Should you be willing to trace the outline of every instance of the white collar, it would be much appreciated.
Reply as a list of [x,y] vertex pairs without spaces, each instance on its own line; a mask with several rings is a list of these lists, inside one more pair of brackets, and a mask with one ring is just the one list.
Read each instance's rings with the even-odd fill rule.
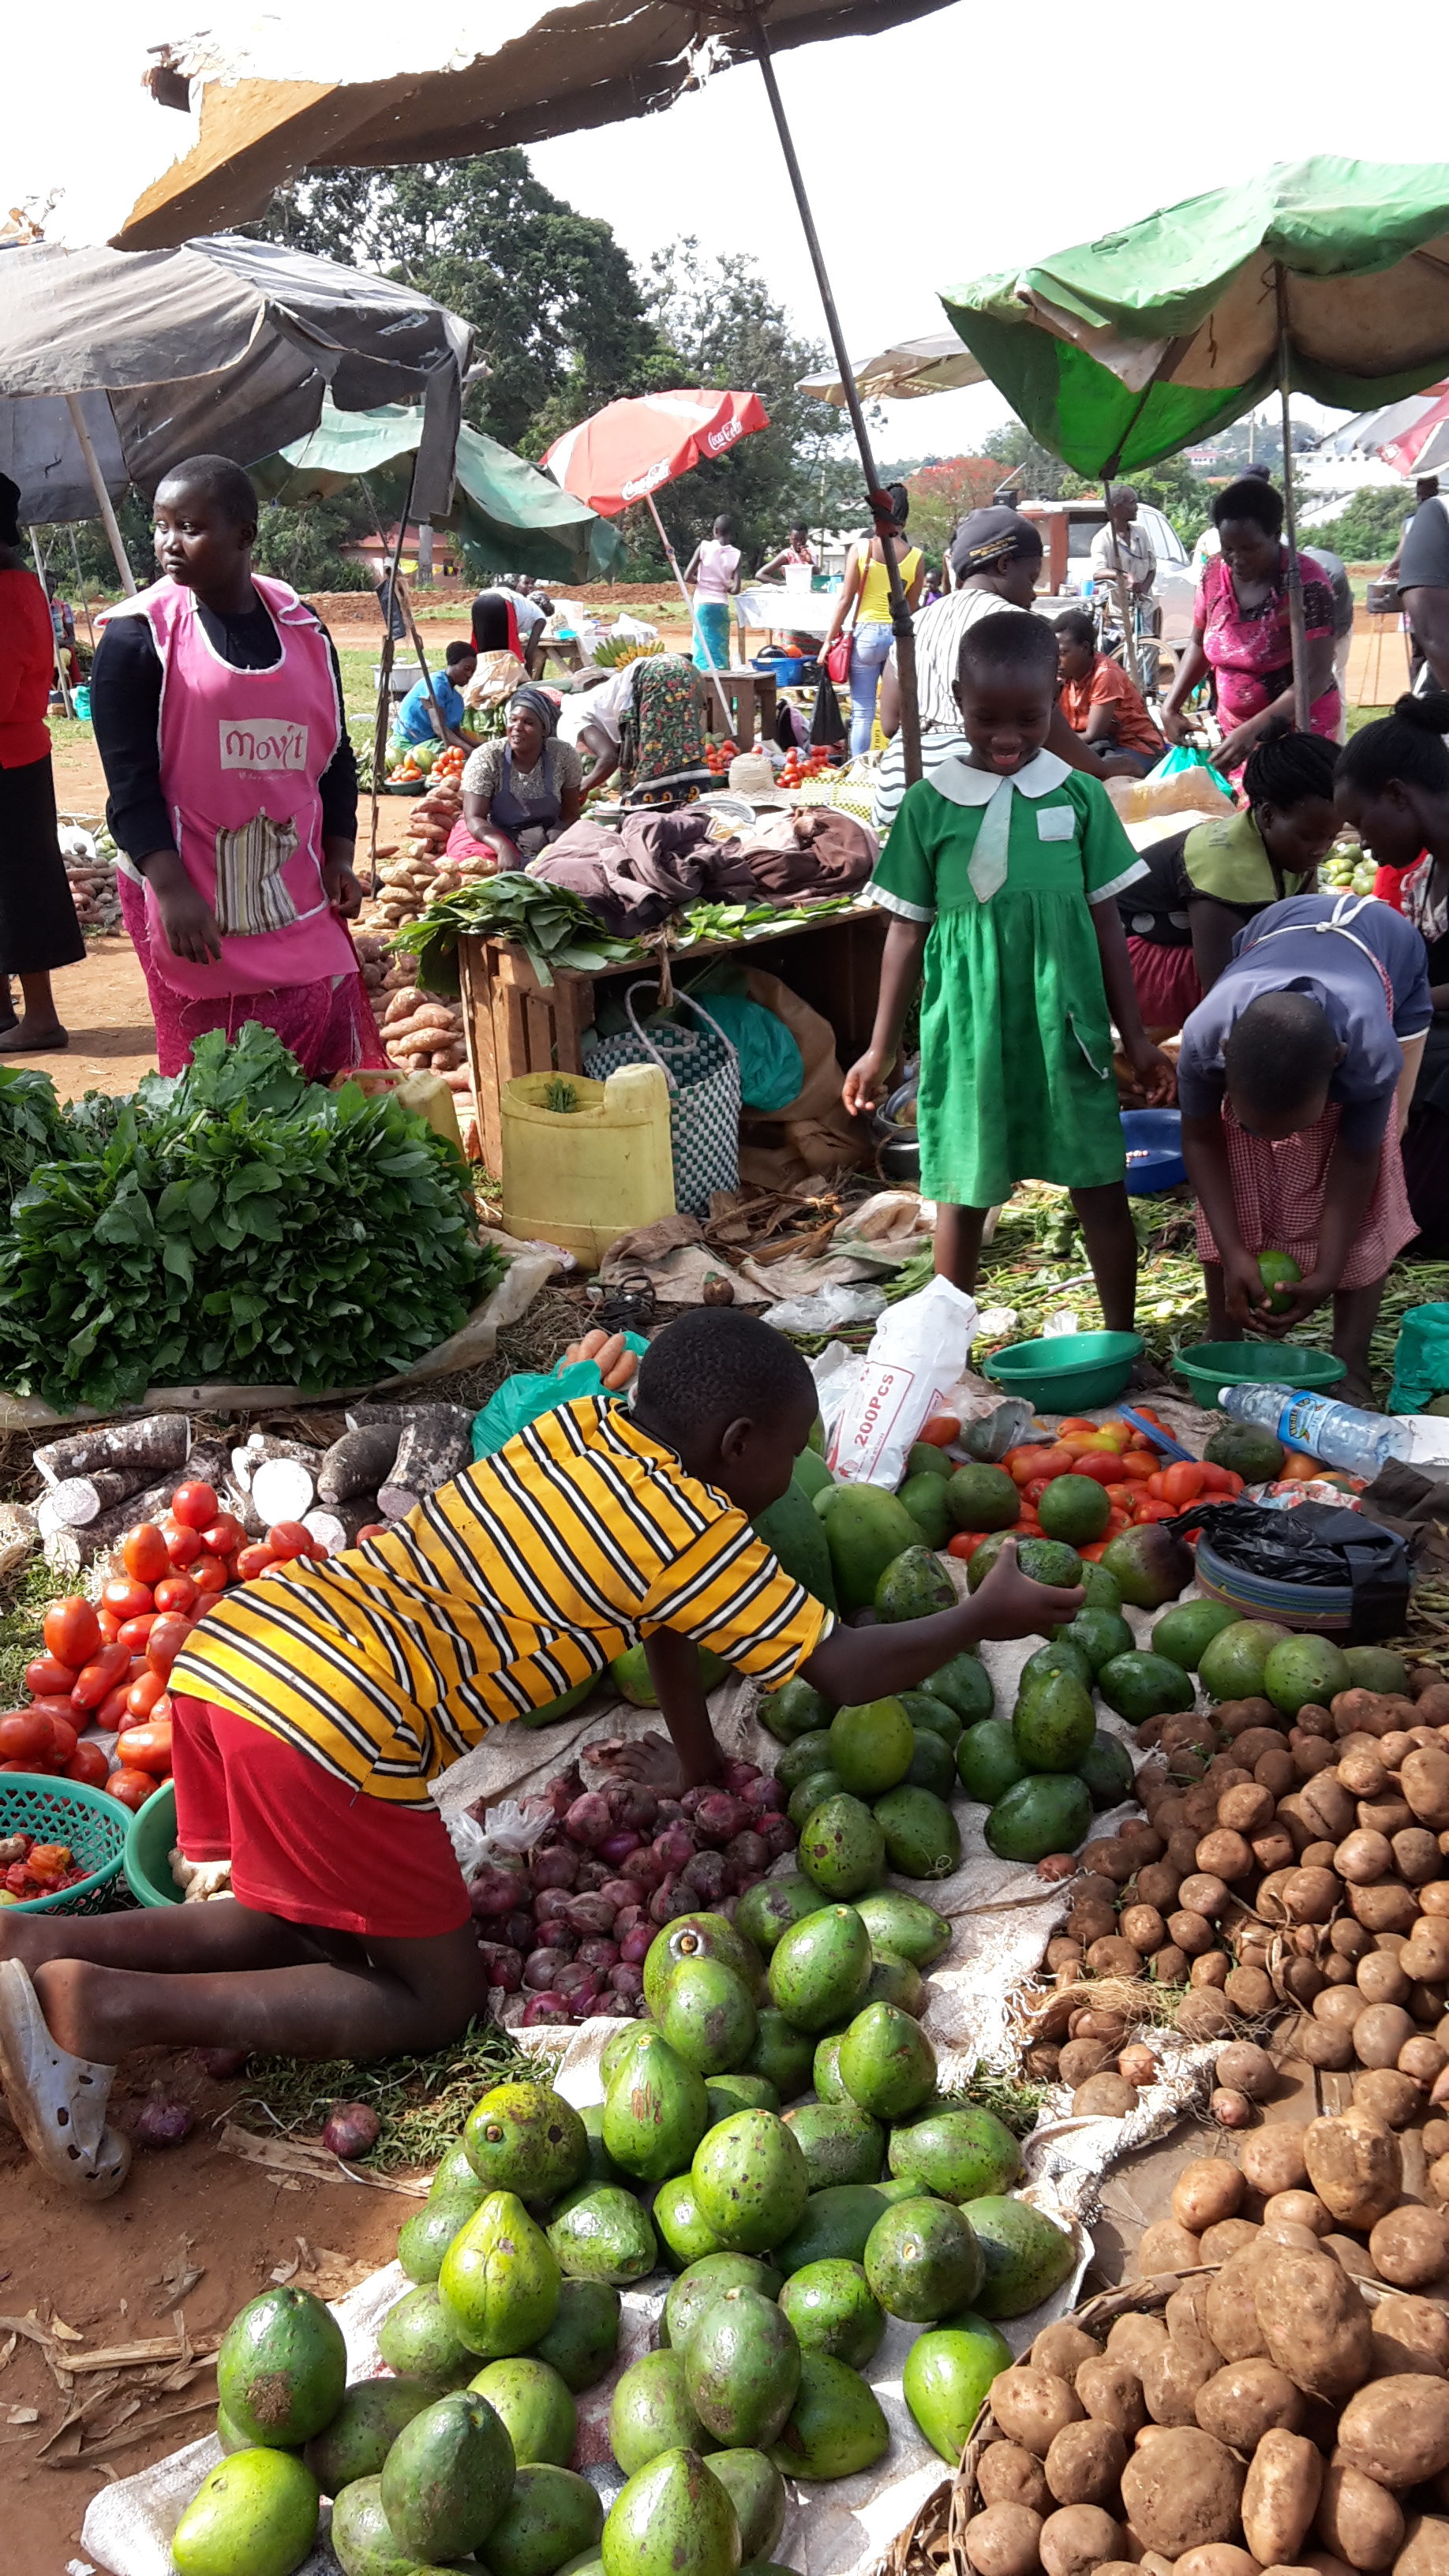
[[956,753],[936,765],[928,783],[948,800],[963,806],[985,806],[1001,786],[1008,785],[1035,799],[1055,791],[1072,774],[1068,764],[1058,756],[1043,748],[1019,771],[1006,776],[972,767],[963,754]]

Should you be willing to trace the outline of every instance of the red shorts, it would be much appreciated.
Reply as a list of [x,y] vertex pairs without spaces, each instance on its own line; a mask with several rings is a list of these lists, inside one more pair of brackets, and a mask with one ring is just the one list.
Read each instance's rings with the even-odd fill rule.
[[234,1896],[251,1909],[365,1938],[422,1940],[456,1931],[470,1921],[470,1903],[446,1827],[435,1807],[413,1808],[366,1796],[258,1724],[216,1704],[175,1693],[173,1743],[178,1845],[191,1861],[231,1859]]

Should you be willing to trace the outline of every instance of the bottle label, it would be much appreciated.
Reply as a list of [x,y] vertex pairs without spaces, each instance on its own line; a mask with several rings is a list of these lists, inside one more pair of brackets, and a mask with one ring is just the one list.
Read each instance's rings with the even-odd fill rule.
[[1294,1395],[1281,1412],[1277,1427],[1278,1437],[1287,1445],[1301,1452],[1316,1454],[1314,1443],[1321,1426],[1326,1408],[1322,1399],[1305,1391]]

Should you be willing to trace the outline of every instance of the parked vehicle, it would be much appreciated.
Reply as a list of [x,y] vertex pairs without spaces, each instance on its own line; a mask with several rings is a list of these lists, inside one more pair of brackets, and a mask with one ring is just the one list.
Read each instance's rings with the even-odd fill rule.
[[[1108,518],[1104,501],[1089,498],[1069,501],[1023,501],[1021,511],[1040,528],[1045,549],[1044,572],[1047,592],[1066,601],[1080,598],[1093,577],[1091,545]],[[1161,613],[1160,644],[1175,659],[1191,641],[1196,587],[1187,550],[1160,509],[1139,503],[1138,520],[1153,546],[1158,566],[1153,595]]]

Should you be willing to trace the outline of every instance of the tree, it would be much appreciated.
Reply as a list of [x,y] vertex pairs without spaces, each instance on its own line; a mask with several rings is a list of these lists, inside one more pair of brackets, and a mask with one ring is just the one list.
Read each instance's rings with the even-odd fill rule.
[[1300,529],[1305,544],[1321,543],[1348,562],[1384,563],[1399,547],[1405,518],[1412,512],[1412,499],[1405,484],[1373,486],[1360,490],[1336,517]]
[[1069,481],[1075,481],[1067,467],[1040,444],[1019,420],[1012,419],[984,441],[984,455],[995,461],[1001,470],[998,481],[1005,481],[1010,475],[1012,491],[1022,499],[1056,499],[1064,497]]
[[958,520],[970,511],[988,505],[1001,479],[1002,465],[992,457],[968,456],[926,463],[906,478],[911,507],[908,527],[913,538],[933,558],[943,558]]

